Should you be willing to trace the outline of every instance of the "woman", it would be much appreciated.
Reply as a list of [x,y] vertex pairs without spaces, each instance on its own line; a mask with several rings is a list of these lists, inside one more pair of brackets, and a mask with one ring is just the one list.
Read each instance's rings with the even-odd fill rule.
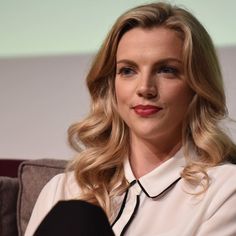
[[235,162],[236,146],[220,128],[219,123],[227,114],[221,73],[213,44],[207,32],[194,16],[186,10],[164,3],[154,3],[137,7],[123,14],[113,26],[96,57],[87,78],[87,83],[92,100],[91,112],[85,120],[69,128],[69,139],[71,144],[79,153],[70,166],[71,171],[54,177],[43,189],[35,206],[26,234],[30,236],[47,213],[58,200],[80,199],[99,206],[105,211],[116,235],[198,235],[236,235],[236,210],[232,208],[236,203],[236,167],[229,162]]

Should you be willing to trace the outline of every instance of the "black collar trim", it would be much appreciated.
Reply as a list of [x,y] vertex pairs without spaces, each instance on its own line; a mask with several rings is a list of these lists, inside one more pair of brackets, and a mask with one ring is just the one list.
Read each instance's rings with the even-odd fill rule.
[[165,193],[170,189],[176,184],[177,184],[177,182],[182,178],[180,177],[177,179],[166,188],[160,193],[159,194],[154,196],[150,196],[143,186],[142,185],[138,179],[137,182],[138,183],[142,190],[146,195],[147,196],[150,198],[156,198],[160,196]]
[[136,215],[139,207],[140,201],[140,197],[138,194],[136,197],[136,204],[133,212],[130,218],[127,223],[124,227],[120,235],[121,236],[123,236],[132,222]]
[[134,185],[134,184],[138,181],[134,180],[130,183],[129,182],[129,186],[127,190],[126,191],[124,198],[122,202],[122,204],[118,214],[114,221],[111,225],[111,227],[113,227],[117,221],[118,221],[122,214],[125,207],[126,201],[128,196],[129,188]]

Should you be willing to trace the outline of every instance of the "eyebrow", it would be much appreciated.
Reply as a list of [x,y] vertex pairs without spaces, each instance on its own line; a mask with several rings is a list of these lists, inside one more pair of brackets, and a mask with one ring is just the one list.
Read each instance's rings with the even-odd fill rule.
[[[162,64],[169,62],[177,62],[178,64],[182,64],[182,61],[180,59],[176,58],[171,58],[171,57],[169,58],[164,58],[159,60],[155,63],[153,64],[157,65]],[[135,66],[137,66],[137,65],[134,61],[127,59],[120,59],[122,60],[118,60],[116,64],[127,64]]]

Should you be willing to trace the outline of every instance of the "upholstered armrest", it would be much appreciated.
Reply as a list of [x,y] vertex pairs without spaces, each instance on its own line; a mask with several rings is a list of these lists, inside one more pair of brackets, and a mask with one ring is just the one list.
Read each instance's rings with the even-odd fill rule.
[[23,235],[27,226],[34,205],[40,192],[45,184],[54,176],[57,174],[64,172],[65,166],[66,168],[67,161],[63,160],[53,159],[42,159],[40,160],[34,160],[26,161],[21,164],[19,168],[18,176],[19,182],[19,190],[17,206],[17,219],[18,229],[19,235]]
[[16,212],[17,199],[18,189],[18,179],[16,178],[4,177],[6,176],[0,176],[0,235],[3,236],[14,236],[18,235],[17,231]]

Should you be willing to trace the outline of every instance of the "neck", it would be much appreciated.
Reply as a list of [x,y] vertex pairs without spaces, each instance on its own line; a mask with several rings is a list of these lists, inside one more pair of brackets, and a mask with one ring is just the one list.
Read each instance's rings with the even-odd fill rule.
[[[156,141],[152,143],[152,142],[145,140],[141,140],[135,136],[131,136],[130,162],[131,166],[131,167],[134,174],[137,179],[143,176],[148,173],[167,160],[174,156],[177,151],[181,148],[181,143],[178,138],[178,140],[173,140],[172,142],[168,142],[163,140],[158,144]],[[167,144],[169,145],[164,145]]]

